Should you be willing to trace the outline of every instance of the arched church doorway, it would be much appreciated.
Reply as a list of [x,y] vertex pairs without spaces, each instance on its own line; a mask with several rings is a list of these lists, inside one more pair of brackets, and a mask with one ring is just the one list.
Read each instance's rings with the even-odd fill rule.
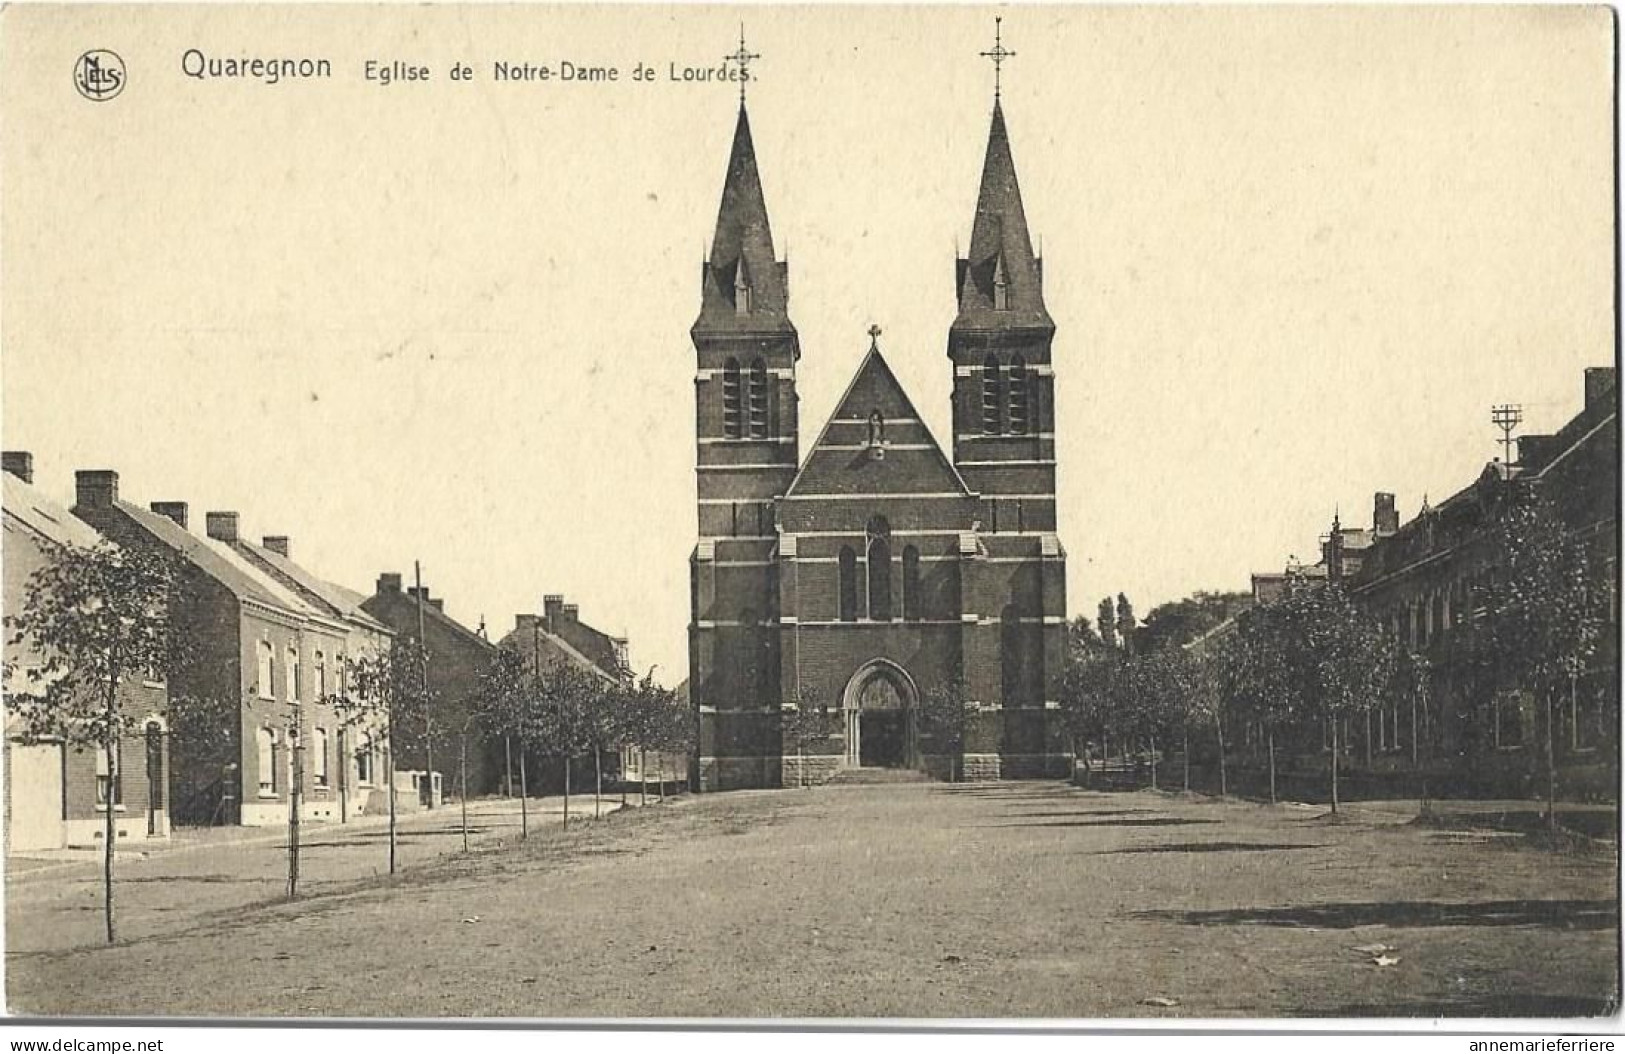
[[917,762],[916,727],[917,690],[912,679],[900,666],[885,660],[875,660],[860,668],[850,680],[843,694],[842,706],[845,719],[846,763],[852,766],[899,768],[912,767]]

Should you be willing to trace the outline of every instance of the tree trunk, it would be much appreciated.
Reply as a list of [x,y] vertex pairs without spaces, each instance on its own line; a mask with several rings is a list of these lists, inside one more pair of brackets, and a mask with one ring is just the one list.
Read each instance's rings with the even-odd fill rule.
[[[1547,795],[1547,819],[1548,833],[1555,839],[1557,833],[1556,804],[1555,728],[1552,700],[1552,693],[1549,689],[1544,693],[1546,714],[1546,743]],[[1571,676],[1571,693],[1573,690],[1574,680]]]
[[569,823],[570,791],[570,758],[567,752],[564,757],[563,768],[564,781],[563,812],[563,826],[567,831]]
[[1157,743],[1155,735],[1148,736],[1150,755],[1150,771],[1151,789],[1158,790],[1158,766]]
[[797,748],[798,752],[798,783],[801,788],[805,789],[807,785],[805,762],[804,745],[798,740]]
[[640,807],[647,805],[647,788],[646,783],[647,769],[646,748],[640,744],[639,749]]
[[389,810],[388,833],[389,874],[396,874],[397,864],[397,805],[395,771],[395,759],[392,745],[386,747],[386,762],[388,786],[388,804]]
[[1276,769],[1275,750],[1275,740],[1273,726],[1268,731],[1268,752],[1270,800],[1272,805],[1277,803]]
[[1218,750],[1220,793],[1221,798],[1227,797],[1227,762],[1222,724],[1222,720],[1216,718],[1215,723]]
[[602,784],[602,760],[601,751],[595,748],[594,754],[595,774],[595,789],[594,816],[595,820],[601,818]]
[[1419,766],[1419,757],[1417,711],[1416,699],[1413,693],[1411,700],[1411,718],[1410,722],[1411,728],[1411,762],[1413,770],[1417,770]]
[[665,799],[664,776],[664,763],[665,757],[663,751],[657,750],[657,787],[658,803],[663,804]]
[[338,746],[337,759],[339,767],[341,820],[341,825],[348,822],[349,765],[347,749],[347,738],[345,730],[341,727],[338,733]]
[[1340,747],[1339,734],[1339,721],[1334,718],[1332,722],[1331,780],[1331,810],[1334,814],[1338,811],[1339,801],[1338,775]]
[[435,800],[433,779],[434,769],[431,720],[426,714],[424,723],[425,727],[425,763],[426,767],[425,778],[428,796],[425,805],[425,809],[433,810]]
[[1368,708],[1365,712],[1365,763],[1367,770],[1371,769],[1373,761],[1372,740],[1372,711]]
[[1191,788],[1190,779],[1190,749],[1189,728],[1187,723],[1182,727],[1183,739],[1182,757],[1183,761],[1183,790],[1188,794]]
[[107,693],[106,714],[106,738],[103,745],[107,762],[108,779],[105,799],[103,871],[104,885],[104,917],[107,942],[111,944],[115,942],[114,882],[116,829],[115,804],[119,783],[117,738],[117,674],[110,673]]
[[505,780],[504,784],[506,797],[513,798],[513,776],[512,769],[511,736],[504,735],[504,754],[505,766],[504,770]]
[[519,755],[520,787],[521,839],[528,838],[528,786],[526,757],[527,752],[522,741]]
[[469,853],[469,836],[467,802],[467,737],[466,732],[460,736],[459,745],[459,766],[460,770],[459,795],[462,841],[464,853]]

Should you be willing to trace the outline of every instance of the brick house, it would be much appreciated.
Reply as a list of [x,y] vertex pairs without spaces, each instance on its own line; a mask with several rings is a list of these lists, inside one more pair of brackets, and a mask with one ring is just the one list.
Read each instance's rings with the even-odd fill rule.
[[[295,772],[299,774],[305,819],[338,821],[341,812],[332,753],[339,718],[315,694],[315,672],[345,650],[347,627],[343,622],[315,608],[251,564],[234,550],[238,517],[232,512],[209,512],[205,537],[190,531],[186,502],[158,502],[148,509],[120,499],[118,473],[102,470],[77,472],[77,498],[73,513],[122,545],[162,548],[182,559],[183,603],[171,614],[194,650],[188,662],[168,672],[171,695],[181,701],[172,717],[171,813],[177,823],[267,825],[286,822]],[[303,756],[296,765],[295,750],[303,744]]]
[[[125,678],[118,688],[120,710],[139,720],[146,734],[121,738],[111,778],[103,750],[70,746],[58,739],[31,741],[13,726],[8,711],[5,744],[5,842],[8,852],[96,845],[105,837],[106,808],[111,800],[117,839],[122,843],[169,837],[168,792],[167,689],[163,680],[139,675]],[[25,452],[3,454],[4,608],[15,613],[25,606],[30,577],[47,562],[47,543],[90,548],[103,541],[99,534],[33,486],[32,456]],[[29,693],[34,685],[27,674],[42,665],[43,657],[31,641],[14,642],[10,631],[5,634],[6,696]]]
[[[386,655],[395,632],[361,608],[366,597],[343,586],[325,580],[295,562],[291,556],[288,535],[265,536],[259,546],[238,535],[227,541],[240,556],[311,606],[346,626],[344,646],[338,653],[313,653],[311,675],[313,698],[320,699],[347,692],[350,661]],[[381,773],[382,722],[372,721],[327,728],[313,726],[307,752],[313,763],[332,766],[340,820],[386,807],[377,796],[376,780]]]
[[1610,762],[1618,748],[1618,439],[1616,375],[1612,367],[1585,370],[1583,408],[1554,434],[1521,436],[1516,463],[1490,462],[1470,484],[1436,505],[1425,505],[1412,520],[1378,538],[1358,568],[1347,570],[1352,595],[1413,650],[1427,656],[1431,668],[1430,705],[1419,715],[1397,705],[1380,712],[1372,732],[1371,752],[1404,756],[1420,736],[1468,781],[1500,793],[1521,792],[1533,772],[1543,771],[1541,709],[1522,697],[1478,698],[1457,646],[1459,627],[1472,618],[1471,588],[1495,572],[1484,552],[1485,530],[1503,503],[1534,492],[1551,502],[1568,531],[1583,541],[1588,552],[1596,589],[1609,597],[1609,617],[1592,670],[1554,713],[1556,755],[1568,786],[1577,793],[1618,783]]
[[438,780],[444,788],[444,774],[450,773],[455,787],[460,749],[459,736],[465,724],[472,732],[467,746],[468,796],[473,797],[498,792],[503,776],[502,742],[482,735],[472,717],[478,711],[482,676],[497,648],[482,632],[465,627],[444,612],[444,599],[432,597],[428,588],[403,587],[400,573],[379,574],[374,594],[361,602],[363,612],[391,629],[398,639],[415,642],[422,640],[428,653],[428,681],[439,702],[428,750],[420,740],[402,745],[395,760],[397,773],[415,773],[414,782],[419,794],[435,794],[434,790],[424,791],[423,773],[440,773]]
[[917,710],[927,693],[960,679],[978,711],[963,748],[963,770],[973,778],[1061,776],[1070,766],[1057,711],[1065,625],[1065,556],[1057,532],[1053,334],[1042,291],[1043,271],[1029,236],[1002,108],[995,102],[968,252],[957,264],[958,313],[947,333],[952,382],[953,457],[946,457],[887,363],[874,328],[868,350],[830,420],[805,458],[800,455],[796,369],[802,352],[788,312],[788,266],[776,258],[746,110],[739,110],[710,256],[701,269],[701,311],[690,332],[697,353],[696,398],[699,539],[691,558],[690,695],[699,716],[700,742],[694,780],[701,790],[796,783],[795,752],[782,743],[782,714],[791,706],[834,710],[826,754],[808,759],[816,778],[850,765],[907,766],[945,772],[950,761],[941,745],[922,738]]

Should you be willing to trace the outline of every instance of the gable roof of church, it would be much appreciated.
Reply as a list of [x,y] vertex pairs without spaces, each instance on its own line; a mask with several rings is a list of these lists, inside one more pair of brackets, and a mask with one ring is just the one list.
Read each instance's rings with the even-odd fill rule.
[[[837,423],[866,422],[871,413],[878,410],[887,422],[913,421],[928,448],[929,477],[911,476],[902,487],[897,480],[878,480],[871,484],[875,492],[899,495],[952,492],[969,497],[973,494],[952,462],[944,453],[876,344],[872,344],[816,440],[808,452],[785,494],[786,498],[845,492],[813,470],[813,461],[822,453],[852,455],[852,450],[833,448],[830,433]],[[864,453],[865,465],[884,465],[884,461],[871,461]]]
[[[787,316],[787,267],[776,259],[763,189],[757,166],[747,110],[741,102],[708,260],[703,264],[701,313],[694,326],[699,329],[749,332],[793,330]],[[739,300],[742,296],[747,298],[743,308]]]
[[[1054,328],[1042,296],[1042,268],[1032,246],[1001,103],[995,100],[969,249],[965,258],[958,261],[958,314],[953,327],[974,329],[1023,327]],[[1005,305],[997,306],[997,287],[1004,286]]]

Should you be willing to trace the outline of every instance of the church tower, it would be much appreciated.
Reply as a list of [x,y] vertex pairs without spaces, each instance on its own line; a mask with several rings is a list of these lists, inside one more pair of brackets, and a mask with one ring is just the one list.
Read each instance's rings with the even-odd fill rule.
[[701,308],[690,333],[698,362],[695,383],[697,451],[698,541],[691,563],[690,691],[700,721],[699,780],[708,785],[764,785],[762,772],[715,772],[721,754],[732,768],[760,766],[766,757],[777,759],[779,694],[776,498],[786,492],[798,465],[798,423],[795,369],[799,354],[798,335],[788,316],[788,267],[776,257],[744,99],[742,95],[713,238],[701,271]]

